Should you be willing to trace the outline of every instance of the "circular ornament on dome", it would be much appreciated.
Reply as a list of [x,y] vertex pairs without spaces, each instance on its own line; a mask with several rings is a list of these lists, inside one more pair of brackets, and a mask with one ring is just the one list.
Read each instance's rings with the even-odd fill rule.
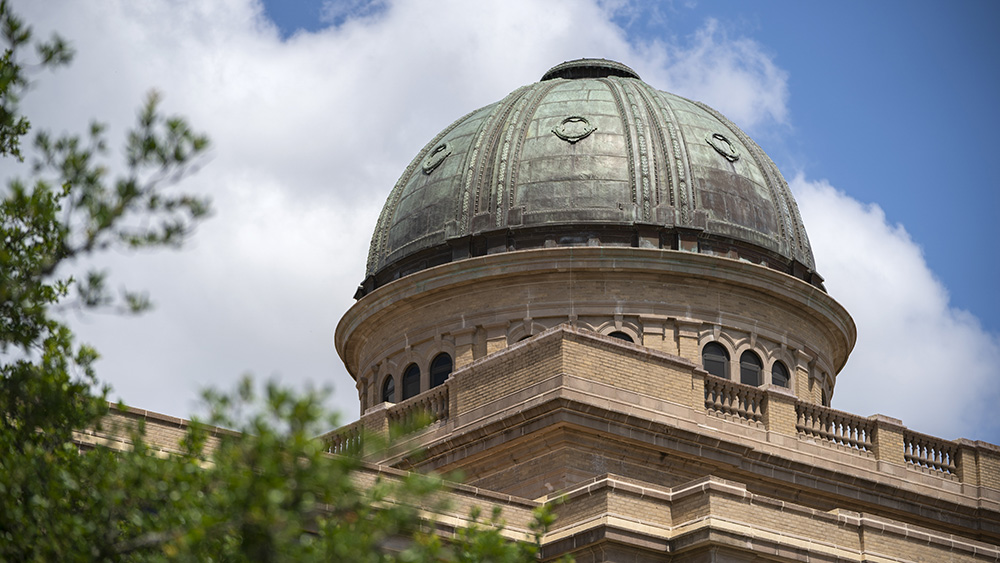
[[422,167],[424,174],[429,174],[439,166],[452,151],[449,145],[445,142],[436,146],[422,163]]
[[715,133],[710,136],[706,137],[706,141],[720,154],[730,162],[734,162],[741,157],[730,140],[722,134]]
[[588,136],[598,128],[590,124],[589,120],[581,116],[571,116],[562,120],[560,124],[552,129],[553,133],[560,138],[572,144],[573,144]]

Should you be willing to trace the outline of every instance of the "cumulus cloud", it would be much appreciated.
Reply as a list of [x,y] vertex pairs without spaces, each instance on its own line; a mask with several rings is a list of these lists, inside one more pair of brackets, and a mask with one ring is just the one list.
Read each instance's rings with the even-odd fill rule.
[[858,342],[845,369],[839,374],[833,404],[837,408],[864,415],[879,413],[902,419],[908,427],[949,439],[961,437],[976,437],[1000,431],[994,405],[1000,397],[1000,337],[985,330],[972,314],[950,307],[948,292],[930,270],[919,247],[902,226],[889,224],[879,205],[861,203],[823,181],[809,181],[801,173],[790,182],[809,232],[819,271],[826,277],[826,289],[854,316],[858,329]]
[[746,130],[769,124],[788,124],[788,73],[777,66],[757,42],[744,37],[730,38],[716,20],[709,20],[689,41],[678,44],[666,44],[656,41],[644,46],[645,55],[655,63],[649,76],[643,76],[646,80],[660,85],[665,89],[705,103],[718,110]]
[[786,77],[752,41],[726,36],[711,22],[690,40],[647,43],[634,42],[613,21],[615,5],[591,1],[465,0],[354,2],[347,11],[327,11],[332,26],[314,33],[300,32],[283,39],[254,0],[44,1],[21,1],[14,5],[43,35],[58,29],[79,51],[71,68],[40,77],[25,107],[36,126],[61,131],[83,130],[93,116],[110,122],[112,134],[123,134],[145,92],[154,87],[164,93],[166,110],[186,115],[193,125],[211,136],[214,147],[210,163],[181,189],[211,195],[216,211],[184,252],[104,257],[116,283],[148,290],[159,308],[141,319],[90,316],[73,319],[82,337],[103,352],[98,372],[132,405],[183,416],[191,412],[198,389],[207,385],[229,386],[244,372],[336,387],[333,405],[352,418],[359,411],[354,384],[331,347],[332,334],[363,276],[368,240],[381,205],[399,174],[419,148],[454,119],[540,77],[552,65],[574,58],[593,56],[619,60],[634,67],[652,85],[710,103],[744,126],[785,121]]

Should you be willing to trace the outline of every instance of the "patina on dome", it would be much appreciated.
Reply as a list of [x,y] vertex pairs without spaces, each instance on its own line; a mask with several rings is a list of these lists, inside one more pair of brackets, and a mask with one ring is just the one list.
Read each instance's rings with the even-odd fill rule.
[[437,265],[489,253],[566,245],[629,246],[704,253],[761,264],[822,287],[802,220],[787,183],[765,152],[734,124],[710,107],[651,87],[626,65],[601,59],[579,59],[552,67],[539,82],[517,89],[502,100],[460,118],[429,142],[408,166],[387,199],[371,241],[366,276],[357,297],[403,276]]

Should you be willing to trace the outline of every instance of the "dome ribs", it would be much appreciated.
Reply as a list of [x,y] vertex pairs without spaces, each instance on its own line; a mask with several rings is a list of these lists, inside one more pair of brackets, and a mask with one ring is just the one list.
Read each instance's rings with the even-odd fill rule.
[[622,123],[627,153],[629,168],[629,182],[631,190],[631,203],[636,206],[638,201],[637,192],[636,168],[634,144],[634,140],[630,124],[629,115],[625,108],[624,103],[625,97],[622,85],[608,78],[597,79],[606,85],[613,95]]
[[657,113],[657,109],[663,109],[652,100],[660,96],[650,96],[649,86],[639,80],[633,83],[645,106],[651,128],[655,131],[655,137],[651,135],[651,142],[655,140],[656,147],[650,149],[651,155],[662,154],[665,158],[653,158],[654,172],[653,190],[655,198],[654,205],[658,207],[663,204],[662,193],[666,190],[669,206],[674,207],[673,183],[671,168],[669,160],[668,143],[664,133],[663,116]]
[[[456,214],[458,223],[458,234],[469,235],[471,228],[472,218],[479,212],[482,184],[482,177],[484,173],[484,160],[481,155],[486,149],[483,145],[484,138],[492,131],[491,126],[498,113],[506,114],[512,103],[521,97],[530,86],[524,86],[514,91],[501,101],[495,104],[488,117],[481,123],[476,135],[476,139],[471,151],[466,156],[463,186],[460,202],[460,213]],[[475,181],[478,176],[479,181]]]
[[766,155],[762,158],[763,150],[727,118],[712,108],[700,102],[693,102],[699,107],[715,117],[747,150],[757,166],[765,176],[765,184],[770,195],[770,200],[778,218],[778,224],[781,246],[779,252],[790,252],[795,246],[789,223],[787,203],[782,192],[788,189],[781,190],[775,178],[776,167]]
[[[788,253],[811,269],[815,268],[812,258],[811,253],[803,253],[804,228],[800,228],[802,219],[798,216],[797,204],[794,208],[796,220],[792,216],[790,202],[794,202],[787,185],[773,161],[753,140],[727,118],[716,110],[700,102],[695,102],[699,107],[713,115],[729,129],[750,152],[760,169],[765,175],[766,183],[771,195],[771,199],[781,219],[780,223],[782,240],[787,247],[784,251]],[[809,246],[807,240],[804,245]]]
[[[505,226],[508,222],[508,210],[513,208],[521,150],[533,116],[542,100],[557,84],[550,82],[537,85],[530,94],[522,97],[506,128],[501,157],[498,167],[498,177],[495,183],[496,189],[495,226],[499,228]],[[525,118],[519,119],[523,112]]]
[[641,195],[641,222],[650,222],[652,202],[651,187],[655,178],[651,173],[650,160],[651,141],[647,139],[647,128],[642,114],[649,115],[648,108],[644,103],[642,109],[647,111],[641,111],[636,100],[637,91],[634,85],[634,79],[626,79],[616,78],[615,80],[626,95],[634,126],[639,159],[639,184],[636,189]]
[[665,160],[672,159],[674,165],[668,178],[670,182],[670,205],[679,210],[679,222],[683,225],[693,225],[692,211],[694,198],[689,180],[691,176],[690,163],[683,148],[681,135],[677,126],[678,121],[673,109],[666,101],[663,95],[647,84],[643,83],[648,90],[660,109],[662,118],[670,138],[670,153],[664,153]]
[[388,236],[402,192],[416,170],[432,149],[438,145],[453,130],[481,110],[477,109],[456,120],[430,141],[410,163],[392,189],[380,214],[370,245],[367,269],[367,275],[371,275],[382,266],[381,261],[390,253],[386,248]]

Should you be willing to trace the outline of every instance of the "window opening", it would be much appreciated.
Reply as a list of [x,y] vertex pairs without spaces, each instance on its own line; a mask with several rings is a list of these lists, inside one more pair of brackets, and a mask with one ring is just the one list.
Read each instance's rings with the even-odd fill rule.
[[748,350],[743,353],[740,358],[740,363],[741,383],[748,385],[757,386],[761,385],[761,380],[762,362],[757,354]]
[[453,362],[451,356],[446,353],[439,353],[432,361],[430,368],[430,387],[433,388],[443,384],[448,378],[453,369]]
[[420,368],[415,364],[410,364],[405,371],[402,380],[402,391],[403,393],[402,400],[405,400],[415,396],[420,393]]
[[712,375],[723,378],[728,379],[729,365],[729,356],[728,352],[722,345],[715,342],[709,342],[703,349],[702,357],[703,357],[703,368]]
[[395,392],[395,384],[394,377],[390,375],[386,379],[383,385],[382,389],[381,402],[394,402]]
[[632,337],[626,333],[621,331],[615,331],[608,334],[608,336],[632,343],[635,343]]
[[779,361],[774,363],[772,367],[772,383],[775,385],[788,388],[789,387],[790,379],[789,372],[783,363]]

